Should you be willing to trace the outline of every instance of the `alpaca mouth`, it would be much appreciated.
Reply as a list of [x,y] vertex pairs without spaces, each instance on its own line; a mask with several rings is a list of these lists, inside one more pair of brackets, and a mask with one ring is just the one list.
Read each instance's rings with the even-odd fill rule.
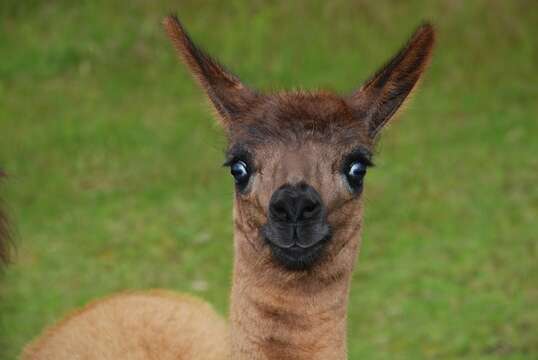
[[[291,231],[294,235],[290,237],[283,236],[283,233],[275,229],[274,224],[268,223],[262,227],[262,235],[265,241],[270,247],[272,256],[274,260],[288,270],[306,270],[310,268],[322,258],[326,245],[330,240],[332,236],[329,225],[325,223],[319,224],[315,227],[318,231],[313,232],[307,239],[303,238],[299,239],[296,235],[297,231]],[[294,227],[291,223],[289,226]]]

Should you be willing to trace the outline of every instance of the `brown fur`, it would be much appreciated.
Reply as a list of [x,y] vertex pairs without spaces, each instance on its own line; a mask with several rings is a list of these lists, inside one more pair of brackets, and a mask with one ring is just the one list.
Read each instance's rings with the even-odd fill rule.
[[190,296],[155,290],[156,291],[124,293],[96,301],[73,313],[54,326],[46,330],[42,336],[26,347],[21,358],[26,360],[35,359],[45,360],[92,359],[108,360],[129,359],[179,360],[184,359],[213,360],[229,358],[227,324],[207,303]]
[[[210,99],[228,136],[230,145],[228,156],[233,158],[238,151],[250,158],[254,171],[247,188],[236,192],[234,207],[234,241],[235,255],[231,301],[230,347],[233,359],[326,359],[341,360],[346,358],[346,329],[347,307],[350,280],[360,243],[359,235],[362,216],[362,195],[350,191],[342,173],[344,159],[357,148],[371,158],[378,133],[400,107],[415,86],[429,61],[434,41],[434,33],[430,24],[420,27],[407,45],[383,68],[353,94],[343,97],[327,92],[287,92],[272,94],[262,94],[248,88],[194,44],[176,17],[167,17],[164,23],[166,29],[180,55]],[[143,344],[158,343],[151,355],[166,354],[185,345],[182,339],[191,327],[211,327],[203,316],[190,319],[185,311],[175,314],[184,305],[162,307],[157,300],[153,306],[151,323],[158,327],[163,317],[173,316],[172,331],[163,334],[145,333],[147,319],[139,319],[129,296],[114,297],[118,313],[100,314],[109,302],[100,302],[73,316],[40,339],[25,354],[36,354],[35,349],[52,354],[75,354],[84,343],[84,354],[95,359],[94,343],[99,342],[101,351],[108,351],[109,342],[92,337],[85,341],[86,327],[96,330],[91,324],[96,320],[107,333],[105,338],[140,339],[119,350],[143,353]],[[275,261],[267,244],[259,233],[267,218],[267,211],[272,193],[284,184],[296,184],[306,182],[317,190],[327,210],[327,219],[333,235],[320,259],[306,270],[288,270]],[[191,346],[210,347],[206,340],[193,336]],[[129,322],[130,327],[117,328],[118,320]],[[201,325],[191,324],[193,320],[200,321]],[[215,342],[214,347],[223,346],[221,342]]]
[[[246,194],[236,194],[234,209],[235,237],[234,276],[231,303],[231,334],[233,359],[344,359],[346,355],[345,336],[347,302],[350,278],[359,244],[362,208],[361,197],[351,195],[342,180],[341,169],[343,157],[355,148],[362,148],[371,154],[379,129],[385,125],[411,92],[429,61],[434,40],[433,28],[429,25],[421,26],[402,50],[368,82],[351,96],[343,98],[329,92],[288,92],[263,95],[250,90],[197,48],[176,18],[170,17],[165,20],[165,26],[182,58],[213,101],[229,136],[231,156],[237,147],[250,154],[256,173]],[[274,262],[259,230],[267,220],[267,210],[272,193],[284,184],[296,184],[303,181],[317,189],[329,211],[328,220],[333,230],[333,237],[323,259],[308,271],[287,271]],[[225,101],[214,100],[215,88],[223,87],[221,79],[233,78],[232,92],[226,92]],[[212,68],[217,74],[203,70]]]

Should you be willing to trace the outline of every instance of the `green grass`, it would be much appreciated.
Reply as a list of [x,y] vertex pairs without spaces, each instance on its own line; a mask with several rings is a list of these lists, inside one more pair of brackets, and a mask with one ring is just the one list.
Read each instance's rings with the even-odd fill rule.
[[349,359],[538,359],[538,92],[536,66],[538,59],[538,7],[533,1],[412,1],[396,4],[386,1],[281,1],[270,5],[260,1],[90,1],[3,1],[0,6],[0,165],[11,175],[2,191],[16,224],[18,253],[15,264],[7,269],[0,285],[0,359],[15,359],[23,346],[46,325],[93,298],[128,288],[168,288],[194,293],[213,303],[222,314],[227,311],[232,257],[231,180],[220,164],[225,143],[199,90],[178,61],[159,24],[169,11],[177,11],[195,38],[249,83],[261,88],[328,87],[344,92],[356,87],[394,53],[423,18],[431,19],[439,30],[438,45],[431,69],[404,116],[384,134],[373,171],[368,175],[365,197],[367,211],[360,262],[354,276],[349,313]]

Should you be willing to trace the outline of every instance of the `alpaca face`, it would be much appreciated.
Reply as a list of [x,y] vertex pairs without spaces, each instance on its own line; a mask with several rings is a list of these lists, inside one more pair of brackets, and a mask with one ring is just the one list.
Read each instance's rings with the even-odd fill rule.
[[178,52],[208,96],[218,114],[218,120],[227,132],[229,143],[226,162],[234,179],[236,190],[234,207],[236,231],[240,233],[244,243],[235,245],[260,249],[255,256],[258,263],[271,263],[290,271],[310,269],[334,258],[358,230],[361,222],[361,197],[367,168],[372,164],[373,147],[379,131],[392,117],[413,89],[429,60],[434,40],[433,28],[427,24],[420,27],[402,50],[356,92],[344,97],[328,92],[287,92],[272,94],[263,94],[248,88],[236,77],[198,48],[175,17],[168,17],[164,24]]
[[249,111],[244,120],[232,128],[226,163],[235,181],[236,193],[236,212],[245,229],[259,245],[268,247],[274,261],[290,270],[307,269],[328,256],[329,244],[347,227],[358,227],[360,220],[361,196],[367,168],[371,165],[372,142],[368,135],[365,120],[354,121],[352,110],[346,102],[336,96],[326,93],[284,93],[273,96],[268,96]]

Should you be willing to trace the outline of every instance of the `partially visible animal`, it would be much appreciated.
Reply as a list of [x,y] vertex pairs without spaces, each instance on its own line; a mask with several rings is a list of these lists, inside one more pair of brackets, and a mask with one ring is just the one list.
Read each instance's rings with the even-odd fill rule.
[[[5,209],[0,200],[0,266],[8,264],[10,260],[11,250],[11,243],[10,230],[8,222],[8,218]],[[4,172],[0,169],[0,185],[1,187],[6,176]]]
[[194,297],[163,290],[154,290],[143,292],[126,292],[95,301],[69,315],[57,324],[49,328],[34,342],[27,347],[22,355],[22,359],[41,359],[45,360],[78,359],[115,360],[123,359],[136,360],[179,360],[183,359],[196,360],[216,360],[229,359],[229,341],[226,321],[212,309],[210,305]]

